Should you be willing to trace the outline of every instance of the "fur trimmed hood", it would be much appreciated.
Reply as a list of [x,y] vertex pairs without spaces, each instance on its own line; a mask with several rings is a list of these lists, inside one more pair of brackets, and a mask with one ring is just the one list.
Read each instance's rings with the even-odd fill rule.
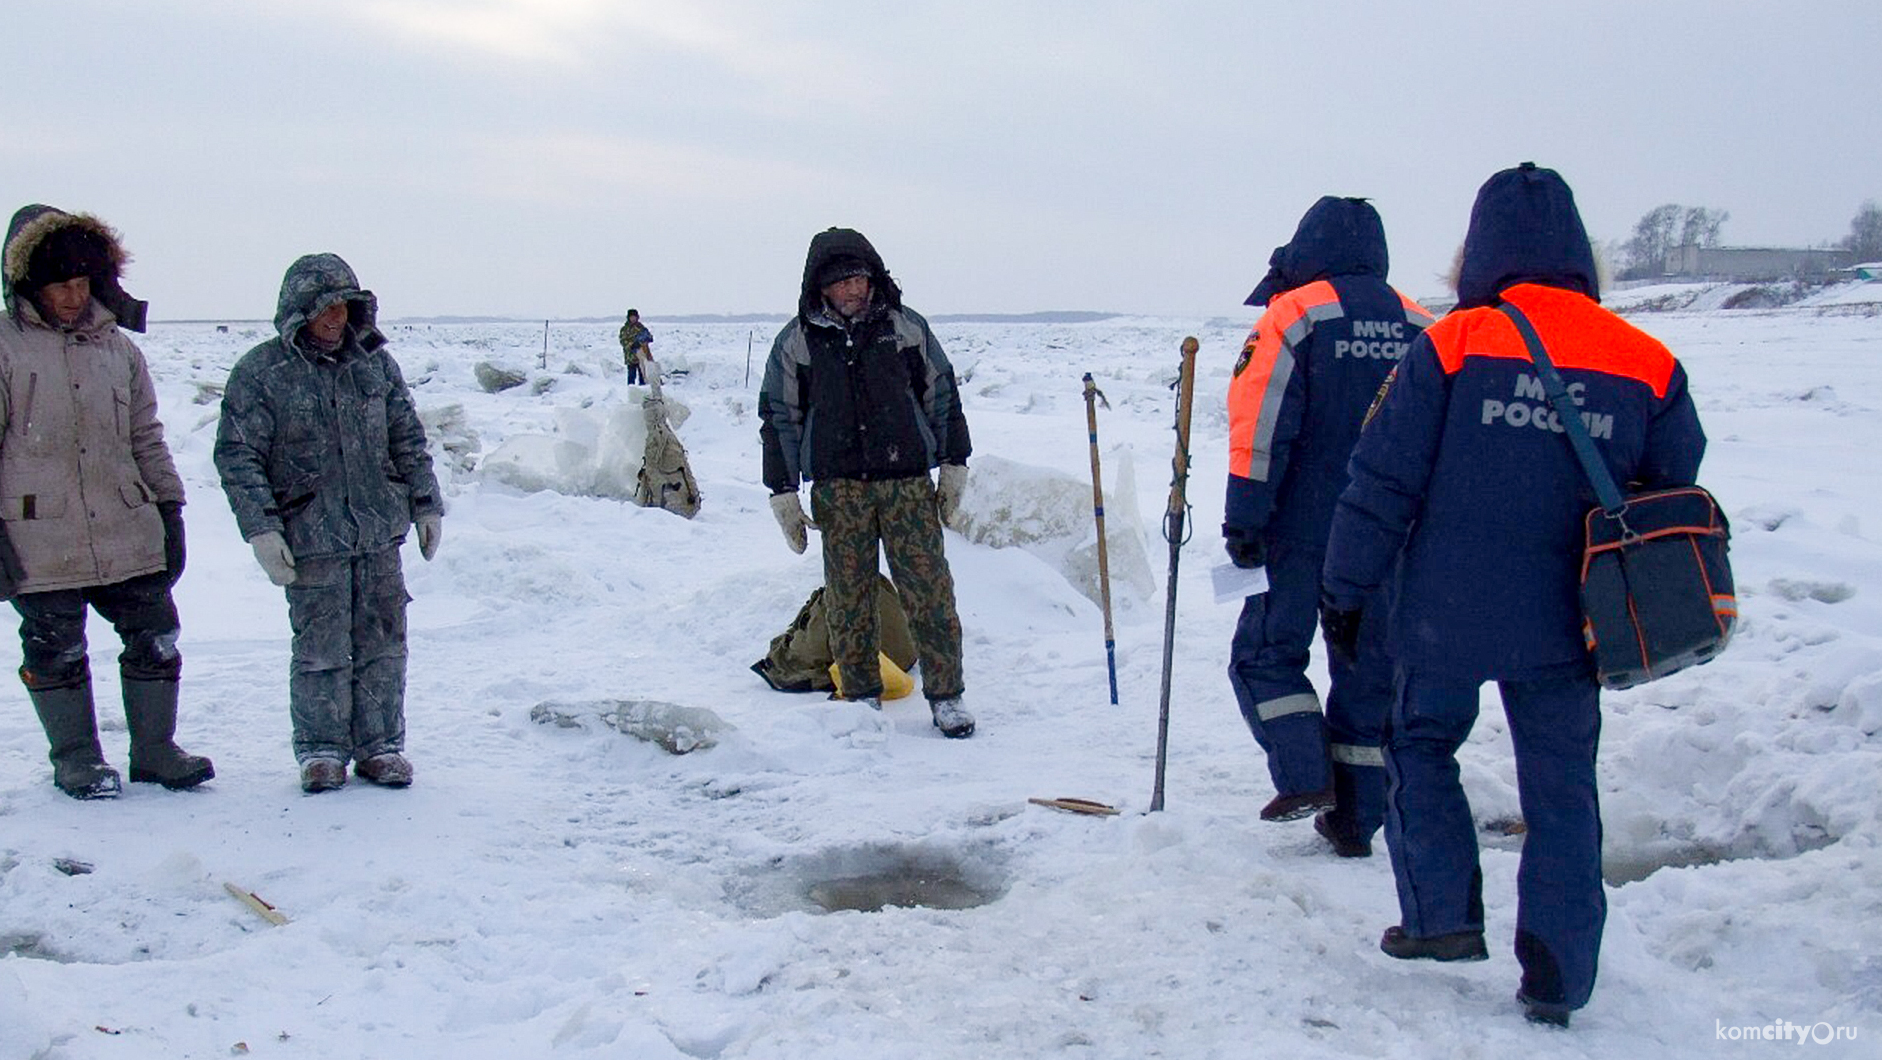
[[125,293],[120,283],[124,268],[132,260],[116,230],[93,214],[73,214],[42,204],[33,204],[18,209],[10,221],[0,262],[0,286],[7,312],[18,320],[20,310],[19,297],[33,293],[23,287],[34,250],[52,233],[70,227],[83,229],[99,237],[105,244],[111,267],[110,275],[93,277],[93,298],[111,312],[120,326],[141,333],[146,328],[148,304]]

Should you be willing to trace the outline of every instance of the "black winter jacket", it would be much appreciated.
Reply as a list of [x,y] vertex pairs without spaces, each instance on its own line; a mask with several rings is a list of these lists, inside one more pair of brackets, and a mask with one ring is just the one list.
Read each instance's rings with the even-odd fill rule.
[[[972,449],[952,366],[924,318],[900,304],[900,293],[874,249],[858,232],[833,228],[814,238],[807,258],[798,315],[779,332],[768,358],[759,399],[764,483],[774,492],[794,491],[802,480],[833,478],[875,480],[914,477],[942,463],[964,464]],[[823,264],[839,254],[860,258],[870,266],[874,301],[856,320],[844,321],[826,310],[814,279]]]

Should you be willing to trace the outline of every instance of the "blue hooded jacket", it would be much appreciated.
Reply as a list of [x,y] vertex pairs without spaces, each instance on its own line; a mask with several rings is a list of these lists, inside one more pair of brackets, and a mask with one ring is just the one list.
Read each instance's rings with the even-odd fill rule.
[[1391,369],[1432,317],[1385,282],[1388,259],[1383,226],[1376,210],[1363,199],[1324,196],[1302,218],[1291,242],[1273,252],[1270,270],[1248,301],[1268,307],[1246,342],[1228,390],[1231,436],[1224,533],[1228,539],[1281,538],[1307,546],[1314,558],[1323,548],[1335,501],[1347,483],[1346,464],[1365,413]]
[[1508,300],[1530,318],[1575,398],[1600,453],[1617,482],[1656,487],[1693,483],[1706,444],[1681,367],[1663,345],[1596,304],[1594,260],[1568,186],[1554,172],[1527,164],[1495,175],[1480,190],[1465,243],[1459,308],[1414,341],[1351,456],[1351,483],[1339,499],[1329,537],[1323,588],[1333,607],[1358,609],[1376,586],[1395,581],[1388,648],[1401,666],[1466,679],[1509,679],[1589,666],[1578,599],[1583,520],[1594,498],[1514,324],[1493,306]]
[[1381,218],[1366,199],[1323,196],[1304,214],[1288,244],[1275,248],[1269,260],[1270,268],[1244,303],[1250,306],[1266,306],[1276,295],[1336,275],[1367,275],[1385,281],[1389,270],[1389,256]]

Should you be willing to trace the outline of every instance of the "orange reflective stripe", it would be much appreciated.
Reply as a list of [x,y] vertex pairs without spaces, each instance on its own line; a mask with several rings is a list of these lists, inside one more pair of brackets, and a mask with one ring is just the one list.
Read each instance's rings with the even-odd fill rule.
[[1402,304],[1406,311],[1407,321],[1421,328],[1429,328],[1436,319],[1432,313],[1414,300],[1400,292],[1395,291],[1398,295]]
[[[1664,397],[1677,361],[1663,344],[1581,294],[1541,285],[1519,284],[1503,292],[1504,298],[1521,308],[1546,343],[1551,360],[1561,369],[1589,370],[1642,382],[1658,397]],[[1528,350],[1514,324],[1503,314],[1488,306],[1449,314],[1426,332],[1437,349],[1440,365],[1448,375],[1459,371],[1467,357],[1477,356],[1529,361]]]
[[1502,314],[1491,311],[1491,315],[1509,326],[1510,333],[1516,340],[1515,352],[1506,344],[1477,342],[1477,335],[1482,326],[1495,323],[1483,315],[1487,310],[1473,309],[1449,314],[1435,323],[1424,333],[1432,342],[1442,369],[1446,375],[1452,375],[1461,369],[1465,357],[1473,353],[1492,356],[1515,356],[1518,351],[1526,358],[1520,337]]
[[1228,388],[1228,411],[1230,423],[1230,474],[1266,482],[1273,433],[1279,417],[1282,398],[1294,370],[1293,347],[1307,335],[1318,320],[1343,314],[1336,291],[1328,281],[1315,281],[1274,298],[1244,344],[1238,366]]
[[[1270,398],[1279,371],[1282,392],[1293,368],[1292,354],[1279,328],[1273,327],[1265,314],[1244,346],[1238,368],[1228,387],[1228,409],[1230,424],[1229,473],[1265,482],[1267,469],[1266,446],[1259,462],[1255,460],[1256,437],[1262,432],[1264,410],[1270,424],[1278,414],[1279,393]],[[1271,438],[1271,427],[1266,433]]]

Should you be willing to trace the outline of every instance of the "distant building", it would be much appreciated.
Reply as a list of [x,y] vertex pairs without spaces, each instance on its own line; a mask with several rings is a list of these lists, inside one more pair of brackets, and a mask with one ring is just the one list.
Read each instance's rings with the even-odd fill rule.
[[1860,263],[1850,266],[1849,271],[1864,280],[1871,281],[1882,280],[1882,261]]
[[1853,253],[1847,250],[1709,246],[1688,245],[1671,250],[1666,260],[1664,273],[1671,277],[1746,282],[1827,279],[1855,264]]

